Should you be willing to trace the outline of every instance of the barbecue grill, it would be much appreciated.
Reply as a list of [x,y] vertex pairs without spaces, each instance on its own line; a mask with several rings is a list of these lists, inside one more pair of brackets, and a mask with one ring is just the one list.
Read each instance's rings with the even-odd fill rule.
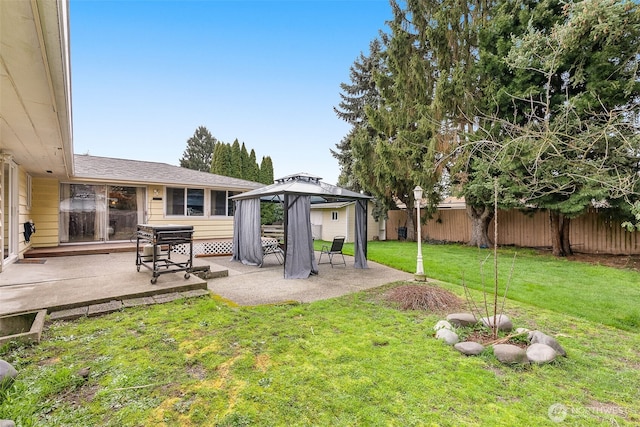
[[[155,284],[158,277],[162,274],[184,271],[184,278],[189,279],[193,264],[193,226],[179,225],[156,225],[140,224],[137,226],[136,253],[136,262],[137,272],[143,266],[153,271],[152,274],[151,284]],[[172,260],[171,255],[174,246],[179,244],[188,244],[189,250],[187,254],[188,258],[186,261],[180,261]]]

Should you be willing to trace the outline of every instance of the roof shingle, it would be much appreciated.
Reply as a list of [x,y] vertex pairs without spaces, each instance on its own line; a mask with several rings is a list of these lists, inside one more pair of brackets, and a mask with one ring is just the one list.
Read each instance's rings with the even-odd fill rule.
[[91,180],[103,180],[141,184],[183,185],[188,186],[246,190],[261,188],[265,184],[188,169],[163,163],[82,155],[75,154],[74,158],[75,162],[75,178]]

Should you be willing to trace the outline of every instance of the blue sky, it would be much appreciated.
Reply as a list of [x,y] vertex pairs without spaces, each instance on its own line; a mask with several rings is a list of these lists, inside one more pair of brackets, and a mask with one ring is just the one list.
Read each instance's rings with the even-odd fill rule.
[[247,1],[243,0],[155,1],[106,1],[70,0],[70,11],[74,140],[74,151],[79,154],[163,162],[178,165],[188,140],[198,126],[205,125],[218,140],[231,143],[236,138],[255,150],[258,160],[267,155],[273,159],[275,178],[298,172],[308,172],[322,177],[325,182],[336,183],[340,168],[330,152],[348,131],[349,126],[336,117],[332,108],[339,104],[340,82],[349,82],[349,68],[362,52],[367,53],[369,44],[392,16],[388,0],[329,0]]

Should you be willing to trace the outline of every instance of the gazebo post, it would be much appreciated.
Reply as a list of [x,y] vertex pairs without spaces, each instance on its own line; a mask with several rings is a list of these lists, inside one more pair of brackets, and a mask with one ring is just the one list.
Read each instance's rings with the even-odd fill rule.
[[283,215],[284,247],[284,259],[283,266],[284,264],[283,272],[283,276],[285,276],[287,261],[288,236],[288,220],[289,200],[289,196],[286,192],[283,195],[284,204]]

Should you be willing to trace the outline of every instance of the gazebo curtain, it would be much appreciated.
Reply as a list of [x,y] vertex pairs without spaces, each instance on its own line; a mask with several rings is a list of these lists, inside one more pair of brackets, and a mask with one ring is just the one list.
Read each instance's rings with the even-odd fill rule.
[[285,194],[286,222],[286,248],[284,274],[285,279],[293,279],[308,278],[310,274],[318,274],[318,266],[315,258],[310,217],[310,196],[297,195],[295,196]]
[[367,200],[356,200],[355,219],[355,232],[354,253],[355,261],[353,267],[363,269],[368,268],[366,256],[367,238],[367,207],[368,203]]
[[263,253],[260,234],[261,234],[260,223],[260,199],[245,199],[236,201],[234,220],[233,249],[232,260],[241,262],[247,265],[262,265]]

